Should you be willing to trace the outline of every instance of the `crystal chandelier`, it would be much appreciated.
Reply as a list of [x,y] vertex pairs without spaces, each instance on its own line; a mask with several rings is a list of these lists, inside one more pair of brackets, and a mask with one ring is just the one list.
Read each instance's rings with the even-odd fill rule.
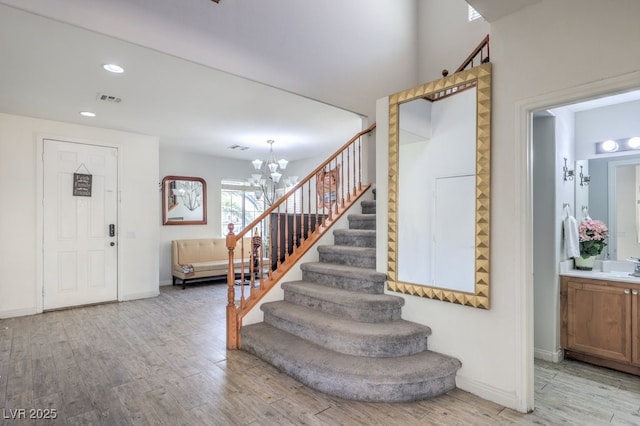
[[252,161],[255,173],[249,179],[249,183],[256,188],[255,195],[258,200],[264,198],[265,202],[270,206],[285,193],[288,188],[298,182],[298,176],[293,176],[283,179],[281,172],[287,168],[288,161],[284,159],[277,160],[273,152],[274,140],[266,140],[270,146],[270,150],[268,159],[264,161],[259,159]]

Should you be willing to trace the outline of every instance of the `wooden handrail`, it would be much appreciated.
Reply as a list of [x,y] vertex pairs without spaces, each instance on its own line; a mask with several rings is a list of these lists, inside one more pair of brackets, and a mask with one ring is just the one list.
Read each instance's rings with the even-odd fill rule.
[[[227,313],[227,349],[237,349],[240,345],[240,330],[243,318],[297,262],[329,228],[370,186],[362,183],[362,137],[377,128],[375,124],[358,133],[330,156],[239,233],[235,235],[233,223],[229,224],[226,239],[229,260],[227,278],[228,290]],[[251,247],[244,247],[247,233],[255,233],[251,240]],[[236,297],[235,284],[240,284],[240,297]],[[245,285],[249,285],[249,293],[246,297]],[[241,250],[235,250],[238,243]]]
[[[473,62],[476,57],[480,54],[480,62],[482,63],[488,60],[489,56],[489,34],[488,34],[471,53],[463,62],[458,68],[455,72],[459,72],[465,69],[471,64],[473,67]],[[486,46],[486,56],[484,55],[483,51]]]

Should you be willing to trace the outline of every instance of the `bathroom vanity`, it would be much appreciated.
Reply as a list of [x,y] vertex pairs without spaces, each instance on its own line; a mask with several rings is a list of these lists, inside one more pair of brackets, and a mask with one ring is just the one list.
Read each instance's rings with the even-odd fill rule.
[[561,273],[561,345],[567,358],[575,359],[634,374],[640,376],[640,278],[629,275],[629,271],[615,272],[569,270]]

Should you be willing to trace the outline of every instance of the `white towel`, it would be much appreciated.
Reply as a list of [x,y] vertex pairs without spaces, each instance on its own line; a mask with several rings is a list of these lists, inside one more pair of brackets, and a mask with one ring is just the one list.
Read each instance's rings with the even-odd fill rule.
[[567,257],[571,258],[580,257],[579,242],[578,225],[576,220],[572,215],[567,214],[564,219],[563,222],[565,245]]

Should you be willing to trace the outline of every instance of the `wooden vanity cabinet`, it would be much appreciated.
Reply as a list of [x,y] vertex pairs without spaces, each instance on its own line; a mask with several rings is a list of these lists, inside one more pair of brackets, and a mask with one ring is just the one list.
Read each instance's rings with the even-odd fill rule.
[[635,374],[640,375],[640,303],[640,284],[564,276],[561,280],[561,344],[565,352],[565,357],[572,358]]

